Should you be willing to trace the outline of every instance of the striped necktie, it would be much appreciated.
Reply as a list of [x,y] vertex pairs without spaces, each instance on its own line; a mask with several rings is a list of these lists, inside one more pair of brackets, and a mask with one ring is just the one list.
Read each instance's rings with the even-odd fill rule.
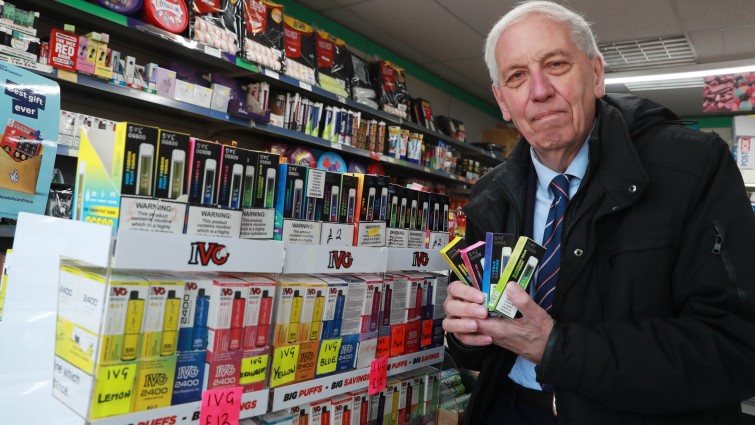
[[560,267],[560,245],[564,216],[569,200],[569,178],[565,175],[559,174],[551,181],[549,188],[554,196],[549,212],[543,236],[543,245],[545,249],[544,257],[539,269],[534,299],[542,308],[549,312],[552,306]]

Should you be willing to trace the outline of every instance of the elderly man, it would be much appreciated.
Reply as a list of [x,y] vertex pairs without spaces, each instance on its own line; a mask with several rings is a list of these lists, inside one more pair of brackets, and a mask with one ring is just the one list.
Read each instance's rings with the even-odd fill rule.
[[452,354],[462,366],[481,372],[465,417],[468,424],[735,424],[740,420],[740,401],[755,394],[755,221],[739,173],[725,142],[716,137],[684,128],[672,112],[646,99],[625,95],[605,95],[603,61],[589,26],[581,16],[555,3],[534,0],[516,7],[496,23],[486,41],[485,58],[491,75],[493,92],[504,118],[512,121],[523,136],[508,160],[477,183],[466,209],[468,243],[483,240],[487,231],[529,236],[546,247],[536,278],[527,290],[507,284],[506,293],[522,314],[517,318],[489,317],[482,292],[457,282],[449,286],[444,324]]

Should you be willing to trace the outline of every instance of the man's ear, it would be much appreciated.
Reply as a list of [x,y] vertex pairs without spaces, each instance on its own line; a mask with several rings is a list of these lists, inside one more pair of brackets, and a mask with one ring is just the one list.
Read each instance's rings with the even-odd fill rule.
[[606,92],[605,89],[605,77],[604,66],[602,57],[592,58],[591,60],[593,67],[595,81],[594,82],[594,94],[596,98],[600,98],[604,96]]
[[494,82],[492,85],[492,90],[495,98],[503,117],[505,121],[511,121],[511,115],[503,99],[503,97],[500,91],[499,84]]

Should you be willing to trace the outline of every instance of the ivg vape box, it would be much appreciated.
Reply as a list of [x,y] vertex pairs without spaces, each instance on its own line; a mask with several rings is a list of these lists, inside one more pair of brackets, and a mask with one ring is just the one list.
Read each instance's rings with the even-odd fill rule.
[[433,249],[440,249],[446,245],[449,240],[448,225],[449,209],[450,201],[447,195],[432,193],[430,199],[428,229],[430,232],[430,236],[428,244],[428,248]]
[[272,239],[274,235],[275,212],[274,207],[278,163],[279,157],[274,154],[252,151],[247,151],[246,159],[243,170],[243,195],[241,199],[242,213],[242,220],[240,237],[251,239]]
[[199,350],[205,350],[207,346],[208,327],[208,318],[210,303],[211,301],[210,296],[213,281],[209,278],[187,277],[184,290],[181,313],[179,321],[178,352],[185,352]]
[[191,144],[189,152],[189,175],[188,184],[189,202],[193,204],[206,205],[217,205],[217,192],[218,172],[221,161],[223,146],[219,144],[201,140],[200,139],[190,138]]
[[134,412],[171,406],[177,360],[177,356],[175,354],[150,360],[143,360],[139,362],[138,374],[135,385],[135,397],[133,407]]
[[409,189],[395,184],[390,184],[388,188],[388,197],[386,219],[387,228],[386,231],[386,246],[390,247],[403,248],[408,247],[409,232],[406,228],[406,224],[407,212],[411,205],[408,197]]
[[243,386],[243,392],[251,392],[261,390],[265,388],[270,354],[270,347],[265,347],[252,350],[244,350],[241,361],[239,378],[239,384]]
[[172,398],[171,405],[200,401],[204,382],[206,351],[202,351],[197,351],[179,352],[176,362],[175,379],[173,386]]
[[274,344],[281,345],[298,342],[299,326],[303,304],[303,299],[306,288],[304,281],[305,277],[301,275],[281,275],[279,279],[279,283],[276,287],[275,319]]
[[173,278],[167,275],[150,274],[142,276],[149,280],[149,287],[142,326],[142,332],[141,359],[149,359],[169,356],[175,354],[177,345],[178,333],[185,282]]
[[352,179],[352,176],[344,176],[340,173],[326,172],[324,189],[323,206],[321,219],[323,223],[322,227],[320,245],[345,246],[353,246],[354,225],[347,223],[339,223],[341,206],[342,201],[348,202],[352,202],[352,211],[354,211],[356,199],[356,190],[354,190],[352,200],[349,200],[349,196],[343,197],[342,178]]
[[241,340],[243,333],[243,319],[246,303],[245,295],[248,289],[246,282],[239,279],[227,277],[219,277],[213,280],[209,295],[211,301],[208,313],[208,341],[207,348],[209,352],[218,353],[230,351],[236,351],[241,349]]
[[267,277],[248,273],[236,273],[227,275],[247,283],[242,296],[245,300],[245,307],[243,315],[243,328],[241,346],[242,350],[258,350],[269,346],[275,298],[275,281]]
[[331,410],[333,413],[333,419],[331,422],[332,425],[351,425],[352,421],[351,401],[351,396],[344,394],[331,398]]
[[208,350],[205,367],[205,378],[206,382],[205,389],[226,388],[239,386],[241,364],[243,351],[239,350],[234,351],[220,352],[215,353]]
[[316,341],[320,339],[322,330],[322,321],[325,304],[325,296],[329,286],[323,281],[314,277],[306,279],[302,279],[306,286],[304,296],[302,312],[300,320],[298,341],[302,342],[311,341]]
[[352,420],[351,424],[368,424],[369,420],[369,407],[367,399],[368,395],[367,390],[356,392],[351,392],[347,393],[351,398],[351,402],[350,407]]
[[318,244],[320,240],[321,227],[320,223],[305,220],[305,207],[307,172],[307,167],[289,164],[280,164],[279,170],[280,178],[278,185],[279,196],[276,204],[275,239],[290,243],[305,244]]
[[101,364],[109,364],[137,360],[140,351],[141,333],[141,327],[144,315],[145,303],[149,287],[149,283],[139,276],[129,275],[111,274],[109,282],[108,293],[105,302],[104,324],[102,328],[102,340],[100,349],[99,360]]
[[160,129],[159,134],[159,142],[157,152],[157,175],[155,191],[155,197],[165,199],[179,200],[184,202],[188,200],[186,184],[189,170],[188,163],[188,158],[190,146],[190,136],[186,134],[169,131]]

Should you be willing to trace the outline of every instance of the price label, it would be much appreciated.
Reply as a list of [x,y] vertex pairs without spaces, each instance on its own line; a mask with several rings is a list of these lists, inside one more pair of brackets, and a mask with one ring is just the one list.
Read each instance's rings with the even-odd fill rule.
[[423,167],[423,168],[426,173],[430,173],[433,171],[428,167]]
[[241,370],[241,377],[239,383],[243,385],[264,381],[267,373],[268,356],[266,353],[265,355],[242,359]]
[[468,180],[465,177],[461,176],[459,176],[459,180],[463,182],[465,182]]
[[321,345],[317,365],[317,375],[335,372],[336,368],[342,340],[339,337],[338,339],[324,340]]
[[369,152],[369,154],[370,158],[374,160],[379,161],[381,160],[381,155],[375,152]]
[[279,80],[280,78],[279,74],[275,71],[265,68],[264,71],[264,75],[274,79]]
[[312,91],[312,87],[311,84],[306,83],[301,81],[299,81],[299,84],[300,88],[304,89],[308,91]]
[[368,233],[367,231],[369,237],[373,237],[379,235],[380,233],[380,227],[375,227],[368,229]]
[[242,387],[235,387],[231,388],[224,388],[204,391],[202,394],[202,403],[200,409],[199,425],[238,425],[239,421]]
[[207,44],[204,48],[204,53],[217,58],[221,58],[221,51],[218,49],[208,45]]
[[395,357],[404,354],[405,350],[406,329],[406,325],[402,324],[403,325],[395,325],[391,327],[391,357]]
[[376,352],[376,357],[386,357],[390,355],[391,339],[389,335],[384,337],[379,337]]
[[375,394],[386,388],[388,357],[382,357],[371,361],[370,367],[368,392],[369,396]]
[[342,144],[337,142],[331,142],[330,144],[332,149],[342,150]]
[[421,347],[429,346],[432,342],[433,332],[433,320],[424,320],[422,324],[421,339]]
[[92,414],[97,417],[104,416],[111,414],[121,414],[129,412],[133,401],[132,390],[137,373],[135,364],[129,364],[127,365],[122,365],[99,368],[95,385],[92,407]]
[[449,174],[450,178],[454,180],[458,180],[458,177],[454,174]]
[[283,346],[275,349],[273,356],[270,387],[276,387],[294,381],[296,376],[298,355],[299,353],[299,345],[292,345],[288,346]]
[[337,96],[337,98],[339,102],[344,104],[346,103],[346,99],[342,96]]

